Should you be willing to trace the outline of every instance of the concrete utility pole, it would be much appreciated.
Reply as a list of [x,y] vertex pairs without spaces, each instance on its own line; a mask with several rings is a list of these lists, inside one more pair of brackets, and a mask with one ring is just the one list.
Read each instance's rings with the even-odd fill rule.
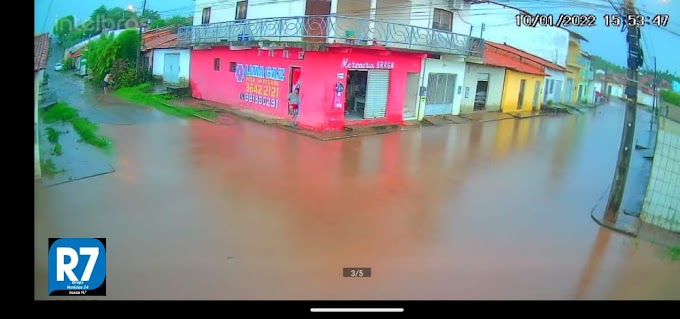
[[137,51],[136,66],[135,71],[136,69],[136,79],[138,79],[139,75],[139,67],[140,61],[141,51],[143,47],[142,39],[143,39],[142,35],[143,29],[143,17],[145,13],[145,10],[147,1],[145,0],[144,0],[142,10],[142,12],[140,16],[139,35],[139,47]]
[[[631,156],[633,148],[637,102],[638,78],[638,68],[642,65],[643,55],[640,45],[640,36],[639,27],[633,23],[635,19],[632,18],[636,13],[634,0],[625,0],[623,10],[626,15],[625,23],[629,23],[627,36],[628,48],[628,59],[627,86],[626,90],[627,100],[624,123],[617,164],[613,179],[611,191],[608,200],[604,217],[605,221],[611,223],[616,222],[621,206],[629,169]],[[627,17],[631,17],[632,21],[628,21]]]
[[650,131],[654,130],[653,129],[653,124],[656,118],[657,113],[656,108],[657,110],[656,98],[657,100],[657,74],[656,61],[656,57],[653,58],[654,62],[654,76],[652,85],[653,93],[653,98],[652,113],[650,117]]
[[604,76],[604,81],[603,96],[605,100],[605,102],[608,102],[609,100],[608,77],[608,64],[605,65]]

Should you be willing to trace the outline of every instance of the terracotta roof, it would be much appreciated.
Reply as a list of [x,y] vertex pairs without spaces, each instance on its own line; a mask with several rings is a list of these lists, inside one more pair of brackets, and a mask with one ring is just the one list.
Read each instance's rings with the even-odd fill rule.
[[167,34],[162,36],[161,36],[145,42],[142,51],[146,51],[154,49],[173,48],[177,46],[177,38],[178,38],[177,34]]
[[491,49],[491,51],[488,46],[485,50],[483,60],[484,64],[495,66],[502,67],[514,70],[519,72],[531,74],[541,75],[545,76],[547,74],[541,70],[532,66],[523,63],[516,59],[511,58],[496,52],[496,50]]
[[526,59],[528,59],[534,62],[542,65],[549,68],[561,71],[567,71],[566,68],[554,63],[537,56],[531,54],[527,52],[505,44],[501,44],[489,41],[485,41],[485,44],[514,54]]
[[49,48],[50,42],[49,33],[45,33],[38,35],[34,36],[34,72],[46,67],[49,52]]

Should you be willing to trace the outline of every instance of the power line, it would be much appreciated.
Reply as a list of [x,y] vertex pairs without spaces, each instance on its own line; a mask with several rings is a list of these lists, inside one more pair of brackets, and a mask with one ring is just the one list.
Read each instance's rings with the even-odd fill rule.
[[41,31],[40,32],[40,33],[44,33],[45,31],[46,25],[50,15],[51,7],[53,3],[53,0],[50,0],[46,14]]

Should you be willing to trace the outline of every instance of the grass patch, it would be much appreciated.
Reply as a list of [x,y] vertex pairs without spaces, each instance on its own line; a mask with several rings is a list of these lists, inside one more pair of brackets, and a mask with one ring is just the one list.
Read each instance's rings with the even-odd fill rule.
[[52,155],[59,156],[61,156],[63,154],[62,147],[61,145],[57,143],[54,147],[52,151]]
[[97,134],[99,128],[97,124],[92,122],[85,118],[76,118],[71,121],[75,131],[79,134],[83,141],[87,142],[87,143],[100,148],[104,148],[111,144],[110,143],[109,140],[104,137]]
[[177,97],[169,94],[153,94],[148,92],[151,88],[151,84],[145,83],[137,86],[119,89],[113,92],[119,97],[131,103],[152,107],[167,114],[184,118],[195,116],[211,119],[217,118],[217,113],[213,111],[197,109],[192,107],[174,105],[169,101]]
[[668,90],[663,90],[660,95],[662,100],[670,104],[680,107],[680,93],[678,93]]
[[670,257],[672,261],[680,260],[680,246],[676,246],[672,248],[670,248]]
[[63,169],[58,169],[52,159],[49,159],[45,160],[41,160],[41,173],[44,175],[50,176],[58,174],[64,171]]
[[[64,122],[71,123],[75,130],[80,136],[83,141],[96,147],[101,148],[106,148],[112,143],[106,138],[98,134],[99,128],[97,124],[90,121],[86,118],[80,117],[78,110],[74,109],[64,102],[59,102],[41,115],[43,121],[47,123]],[[57,144],[52,152],[56,155],[61,155],[61,145],[58,144],[58,138],[61,133],[52,128],[48,128],[46,129],[49,141]]]
[[47,111],[42,114],[42,118],[45,123],[67,122],[75,118],[79,118],[79,111],[71,107],[67,104],[63,102],[58,102],[58,103],[49,108]]
[[54,144],[58,144],[59,140],[59,136],[60,136],[62,132],[58,131],[55,129],[51,127],[47,127],[49,128],[46,128],[47,138],[49,142]]

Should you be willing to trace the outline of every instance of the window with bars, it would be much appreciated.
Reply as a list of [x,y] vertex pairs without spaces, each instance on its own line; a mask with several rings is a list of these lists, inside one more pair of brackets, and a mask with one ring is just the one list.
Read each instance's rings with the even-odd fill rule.
[[214,58],[214,69],[215,71],[219,71],[220,69],[220,58]]
[[428,77],[427,94],[427,104],[452,104],[454,99],[455,91],[456,74],[442,73],[430,73]]
[[450,11],[435,8],[434,10],[432,28],[438,30],[452,32],[453,13]]

